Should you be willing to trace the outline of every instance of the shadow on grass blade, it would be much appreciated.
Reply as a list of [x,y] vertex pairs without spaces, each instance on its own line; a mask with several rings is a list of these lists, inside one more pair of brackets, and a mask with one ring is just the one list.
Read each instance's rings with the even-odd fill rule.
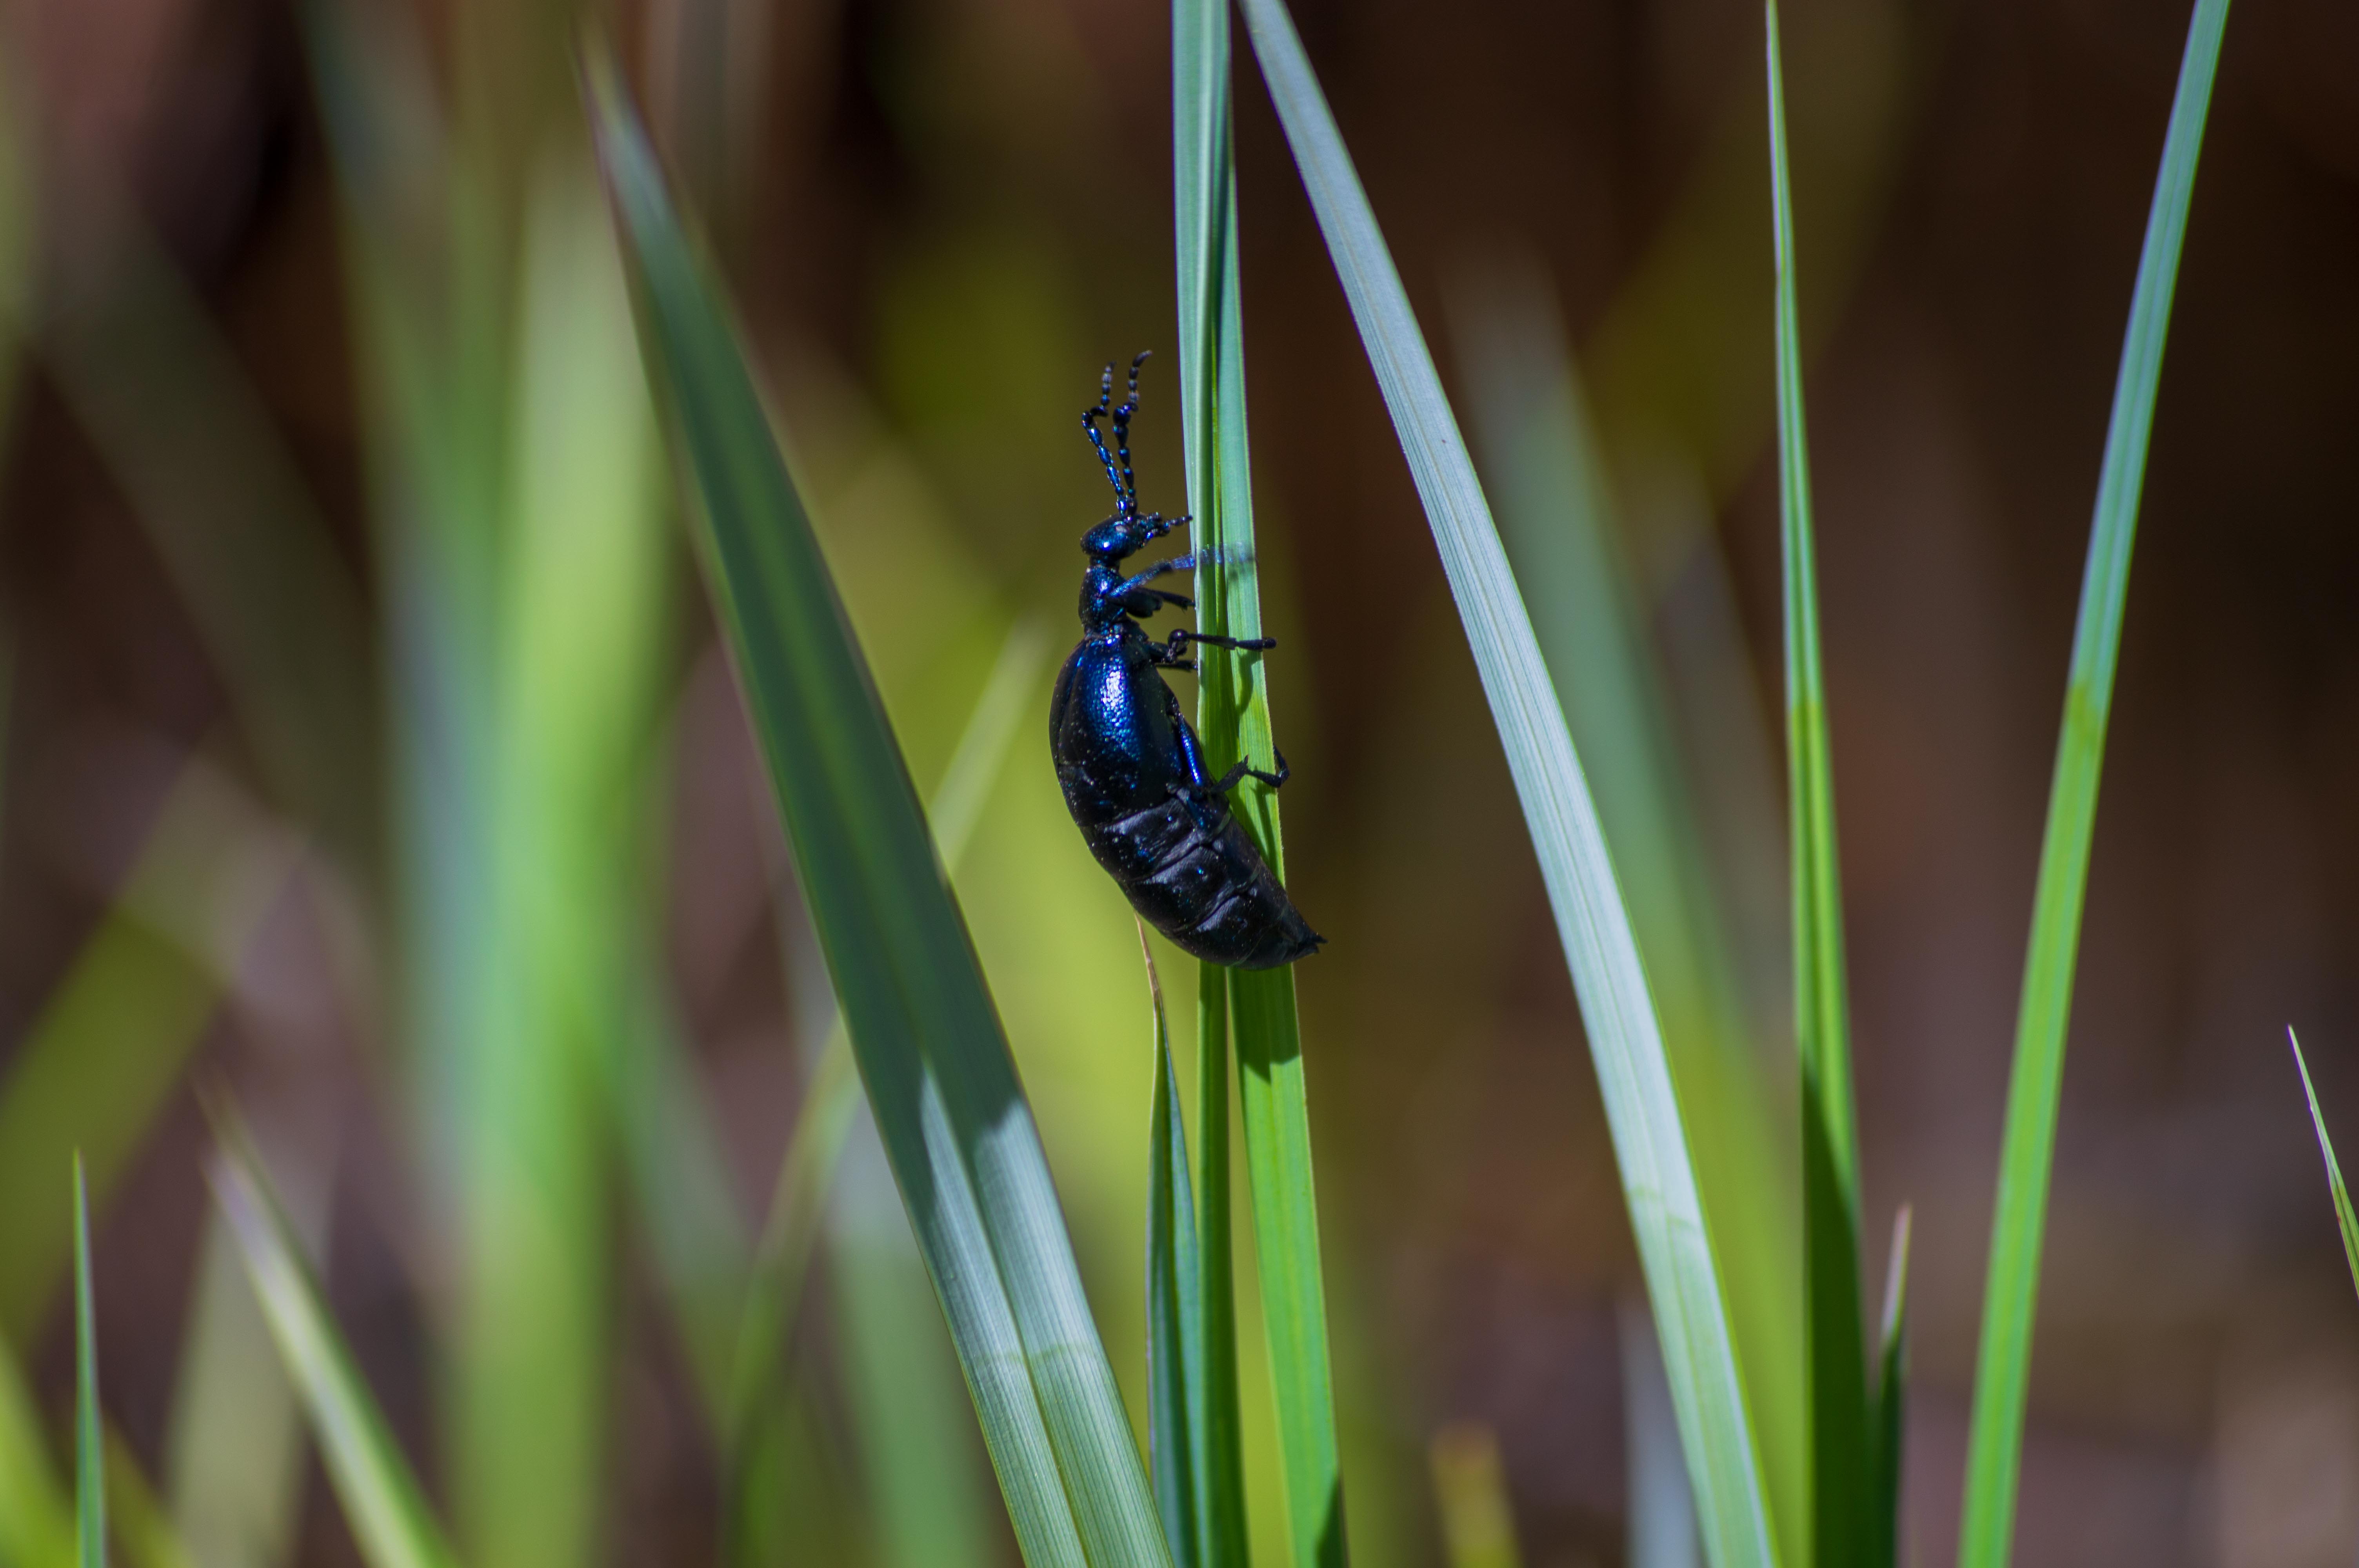
[[1908,1279],[1912,1225],[1911,1209],[1904,1204],[1896,1218],[1883,1314],[1874,1421],[1870,1433],[1874,1469],[1870,1487],[1866,1553],[1871,1568],[1896,1568],[1900,1561],[1900,1511],[1905,1474],[1905,1443],[1907,1405]]
[[591,117],[636,283],[647,359],[666,405],[707,575],[884,1143],[955,1341],[1020,1546],[1030,1564],[1169,1562],[1139,1454],[1086,1300],[1041,1146],[969,937],[940,867],[916,794],[711,275],[679,226],[651,148],[603,55],[587,69]]
[[1143,922],[1138,932],[1150,994],[1154,1037],[1154,1084],[1151,1102],[1147,1270],[1149,1389],[1149,1468],[1175,1568],[1198,1568],[1203,1560],[1198,1536],[1207,1504],[1201,1447],[1205,1390],[1198,1238],[1186,1141],[1160,982]]
[[1251,38],[1431,524],[1520,797],[1582,1008],[1658,1323],[1708,1549],[1715,1568],[1748,1568],[1775,1562],[1772,1527],[1723,1290],[1658,1022],[1595,810],[1505,554],[1427,348],[1357,178],[1281,0],[1245,0]]
[[2229,0],[2197,0],[2185,48],[2136,281],[2101,470],[2041,854],[2007,1100],[1973,1400],[1958,1563],[1961,1568],[2005,1568],[2011,1548],[2036,1302],[2065,1045],[2100,776],[2147,450],[2189,206]]

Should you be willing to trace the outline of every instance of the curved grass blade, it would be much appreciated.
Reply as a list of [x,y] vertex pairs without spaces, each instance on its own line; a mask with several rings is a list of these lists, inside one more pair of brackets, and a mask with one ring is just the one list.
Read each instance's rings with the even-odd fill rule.
[[2041,855],[2008,1094],[1973,1400],[1959,1555],[1960,1568],[2003,1568],[2011,1546],[2039,1265],[2064,1051],[2097,795],[2147,449],[2189,206],[2229,0],[2197,0],[2184,52],[2135,286],[2100,477]]
[[[1299,1568],[1340,1568],[1346,1558],[1339,1444],[1336,1435],[1305,1078],[1292,968],[1246,973],[1203,964],[1199,974],[1200,1274],[1206,1391],[1203,1495],[1211,1510],[1199,1528],[1206,1568],[1243,1568],[1246,1561],[1230,1221],[1228,1075],[1232,1046],[1241,1073],[1240,1098],[1292,1556]],[[1189,492],[1198,558],[1196,595],[1201,631],[1248,640],[1262,634],[1247,435],[1231,111],[1231,34],[1225,0],[1173,0],[1175,209],[1180,347]],[[1207,647],[1201,652],[1198,726],[1211,766],[1276,755],[1262,655]],[[1277,796],[1256,787],[1234,796],[1239,816],[1274,871],[1285,876]]]
[[1663,1345],[1709,1552],[1716,1568],[1745,1568],[1775,1561],[1773,1536],[1729,1322],[1661,1035],[1592,799],[1490,514],[1397,275],[1281,0],[1244,0],[1251,38],[1426,509],[1514,776],[1580,1000]]
[[2322,1118],[2315,1092],[2295,1033],[2288,1027],[2288,1035],[2326,1169],[2331,1195],[2346,1257],[2354,1277],[2354,1289],[2359,1289],[2359,1216],[2354,1216],[2353,1205]]
[[913,787],[723,308],[678,220],[646,136],[603,59],[589,70],[591,116],[637,287],[643,338],[686,472],[701,555],[884,1143],[953,1336],[1022,1552],[1032,1565],[1169,1562],[1137,1448],[1089,1309],[1034,1121]]
[[1904,1472],[1907,1389],[1907,1300],[1912,1211],[1904,1204],[1896,1218],[1883,1315],[1874,1424],[1870,1432],[1874,1469],[1870,1487],[1866,1557],[1872,1568],[1895,1568],[1899,1562],[1899,1518]]
[[76,1153],[73,1163],[75,1247],[76,1442],[76,1518],[79,1568],[105,1568],[108,1557],[104,1441],[99,1408],[87,1192],[82,1158]]
[[1778,18],[1775,0],[1765,5],[1776,269],[1775,304],[1795,1026],[1800,1066],[1812,1560],[1820,1568],[1856,1568],[1864,1562],[1872,1480],[1858,1258],[1859,1186],[1856,1120],[1849,1046],[1842,899],[1821,648]]
[[[1749,758],[1756,728],[1712,723],[1723,711],[1708,701],[1683,709],[1638,603],[1644,592],[1614,511],[1601,449],[1560,316],[1538,264],[1500,257],[1461,272],[1447,295],[1479,463],[1577,753],[1583,761],[1650,987],[1715,1248],[1781,1556],[1807,1556],[1806,1382],[1799,1162],[1748,1015],[1745,974],[1736,962],[1734,888],[1716,876],[1703,851],[1710,839],[1694,780],[1706,768],[1723,791],[1735,773],[1768,775],[1767,743]],[[1695,1561],[1693,1516],[1666,1389],[1659,1403],[1677,1475],[1676,1506],[1658,1510]],[[1742,641],[1720,598],[1705,593],[1685,603],[1686,638]],[[1713,749],[1687,758],[1681,740],[1708,740]],[[1628,1517],[1634,1553],[1643,1527],[1636,1510]],[[1654,1384],[1664,1379],[1647,1331]]]
[[305,1261],[293,1227],[280,1209],[242,1128],[223,1118],[220,1147],[208,1171],[217,1201],[231,1227],[284,1363],[305,1404],[316,1443],[353,1536],[371,1568],[456,1568],[456,1562],[414,1476],[336,1329]]
[[1205,1389],[1197,1233],[1187,1149],[1160,983],[1143,923],[1138,931],[1150,990],[1155,1042],[1155,1077],[1151,1107],[1147,1274],[1149,1382],[1149,1469],[1175,1568],[1198,1568],[1203,1561],[1199,1532],[1208,1510],[1202,1446]]

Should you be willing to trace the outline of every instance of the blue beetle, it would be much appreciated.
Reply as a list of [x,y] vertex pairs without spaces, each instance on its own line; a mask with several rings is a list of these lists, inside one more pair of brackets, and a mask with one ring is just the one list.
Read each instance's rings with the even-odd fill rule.
[[[1212,963],[1254,969],[1281,967],[1314,952],[1324,939],[1312,931],[1229,807],[1228,795],[1249,776],[1275,790],[1289,776],[1281,752],[1275,773],[1239,762],[1218,780],[1210,778],[1200,742],[1160,671],[1198,668],[1184,652],[1191,643],[1251,651],[1274,647],[1274,639],[1233,639],[1178,629],[1158,644],[1139,623],[1167,607],[1193,608],[1190,598],[1150,586],[1161,575],[1193,568],[1191,557],[1165,560],[1125,577],[1122,561],[1190,519],[1139,514],[1127,433],[1137,402],[1141,352],[1130,366],[1126,401],[1112,407],[1114,366],[1106,366],[1098,403],[1082,413],[1083,427],[1115,492],[1116,511],[1082,537],[1088,562],[1079,599],[1083,636],[1059,673],[1050,712],[1051,752],[1066,803],[1088,846],[1141,915],[1185,951]],[[1097,422],[1111,414],[1115,450],[1109,454]]]

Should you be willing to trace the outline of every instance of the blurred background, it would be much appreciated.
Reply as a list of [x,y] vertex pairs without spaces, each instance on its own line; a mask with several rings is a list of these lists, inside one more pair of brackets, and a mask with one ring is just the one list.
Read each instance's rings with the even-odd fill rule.
[[[204,1095],[234,1098],[319,1251],[333,1308],[465,1557],[487,1564],[582,1562],[1006,1563],[1014,1559],[922,1271],[874,1146],[852,1130],[788,1348],[751,1439],[715,1396],[832,1006],[691,561],[574,104],[576,16],[554,1],[16,0],[0,13],[0,1329],[38,1420],[69,1396],[67,1152],[92,1158],[105,1409],[199,1564],[358,1560],[211,1214]],[[2359,13],[2338,0],[2245,0],[2231,16],[2156,425],[2073,1014],[2017,1560],[2027,1565],[2347,1563],[2359,1552],[2359,1321],[2286,1041],[2302,1030],[2331,1125],[2359,1130]],[[1040,732],[1049,681],[1071,633],[1077,535],[1108,508],[1074,416],[1119,356],[1157,349],[1137,427],[1142,497],[1182,508],[1170,232],[1168,18],[1074,0],[645,0],[603,16],[727,279],[915,776],[978,803],[949,860],[1054,1162],[1107,1345],[1136,1411],[1150,1033],[1128,911],[1065,820]],[[2180,5],[1796,0],[1787,11],[1804,319],[1870,1238],[1915,1209],[1906,1539],[1947,1563],[2032,875],[2114,365],[2184,25]],[[1330,946],[1299,971],[1353,1541],[1364,1564],[1441,1561],[1427,1446],[1452,1422],[1493,1430],[1534,1568],[1636,1562],[1624,1311],[1636,1261],[1560,951],[1468,653],[1386,417],[1241,37],[1236,134],[1268,664],[1288,790],[1289,881]],[[1300,0],[1293,8],[1457,397],[1545,634],[1623,616],[1626,691],[1644,699],[1575,726],[1603,793],[1614,734],[1651,737],[1650,799],[1755,1105],[1790,1125],[1762,19],[1748,0]],[[1548,574],[1565,524],[1516,441],[1545,410],[1572,464],[1593,611]],[[1270,1498],[1266,1418],[1248,1434],[1255,1486]]]

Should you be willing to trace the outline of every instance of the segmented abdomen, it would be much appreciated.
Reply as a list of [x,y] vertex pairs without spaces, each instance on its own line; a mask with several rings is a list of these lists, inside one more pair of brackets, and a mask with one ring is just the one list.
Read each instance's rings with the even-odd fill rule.
[[1237,820],[1219,803],[1174,797],[1107,824],[1091,835],[1093,848],[1139,914],[1185,951],[1209,961],[1245,969],[1280,966],[1314,952],[1321,939],[1310,930]]

